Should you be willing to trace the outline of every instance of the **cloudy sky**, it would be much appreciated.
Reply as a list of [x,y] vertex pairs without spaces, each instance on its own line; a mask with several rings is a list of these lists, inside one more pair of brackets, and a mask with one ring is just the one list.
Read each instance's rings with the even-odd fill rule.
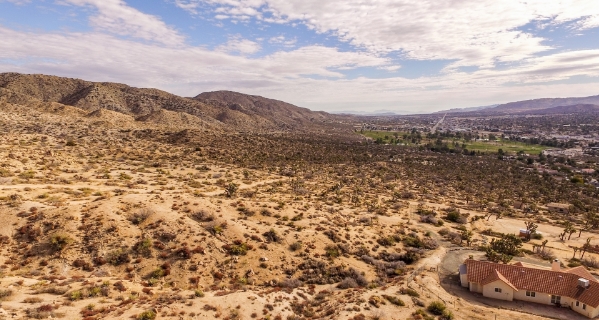
[[451,108],[480,106],[534,98],[599,95],[599,6],[596,0],[154,0],[0,0],[0,72],[40,73],[81,78],[88,80],[120,82],[139,87],[154,87],[185,96],[194,96],[203,91],[230,90],[279,99],[316,110],[335,111],[370,111],[385,110],[414,113],[427,112]]

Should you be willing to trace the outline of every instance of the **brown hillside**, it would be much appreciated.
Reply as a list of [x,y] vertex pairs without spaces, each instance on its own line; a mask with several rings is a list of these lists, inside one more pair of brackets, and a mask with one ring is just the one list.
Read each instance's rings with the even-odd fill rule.
[[[84,80],[42,75],[28,75],[13,73],[0,74],[0,101],[24,105],[32,99],[45,102],[53,102],[80,108],[89,112],[99,109],[106,109],[122,113],[144,121],[158,122],[159,124],[181,126],[191,128],[199,128],[262,132],[275,131],[324,131],[323,123],[334,121],[334,116],[321,112],[315,112],[279,101],[229,92],[219,92],[202,94],[193,99],[178,96],[156,89],[135,88],[123,84],[90,82]],[[178,116],[168,115],[161,110],[176,112]],[[192,117],[182,116],[183,113]]]

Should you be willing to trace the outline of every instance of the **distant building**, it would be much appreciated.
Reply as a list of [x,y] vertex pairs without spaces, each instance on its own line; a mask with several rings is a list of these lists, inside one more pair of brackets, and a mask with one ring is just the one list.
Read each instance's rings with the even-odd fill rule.
[[551,203],[547,204],[547,209],[551,212],[566,214],[570,213],[569,212],[570,205],[568,204],[554,203]]
[[551,270],[527,267],[520,263],[511,265],[468,259],[459,267],[460,282],[463,287],[467,288],[472,292],[480,293],[484,296],[490,298],[509,301],[517,300],[550,305],[556,305],[570,308],[574,311],[589,318],[599,317],[599,282],[582,266],[562,271],[558,260],[553,261]]

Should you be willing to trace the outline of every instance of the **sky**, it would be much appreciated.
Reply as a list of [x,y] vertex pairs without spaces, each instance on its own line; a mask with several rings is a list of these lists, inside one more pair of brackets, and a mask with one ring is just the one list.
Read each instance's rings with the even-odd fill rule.
[[482,106],[536,98],[599,95],[599,2],[593,0],[183,0],[0,0],[0,72],[37,73],[101,81],[125,83],[132,86],[157,88],[182,96],[194,96],[205,91],[230,90],[282,100],[303,107],[331,112],[371,112],[424,113],[453,108]]

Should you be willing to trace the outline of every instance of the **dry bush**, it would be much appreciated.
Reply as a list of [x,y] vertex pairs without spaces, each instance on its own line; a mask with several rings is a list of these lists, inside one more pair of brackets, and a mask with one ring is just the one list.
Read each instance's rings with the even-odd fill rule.
[[191,216],[189,217],[199,222],[210,222],[215,220],[215,215],[204,210],[199,210],[199,211],[192,213],[188,216]]
[[141,209],[129,216],[129,219],[134,225],[138,225],[143,223],[144,222],[153,215],[155,214],[154,210],[153,210],[149,208],[143,208]]
[[586,258],[580,261],[581,264],[589,268],[593,268],[598,269],[599,267],[599,262],[594,256],[590,256],[592,257]]
[[286,279],[278,283],[278,286],[285,288],[296,288],[301,286],[304,284],[298,279],[292,278],[290,279]]

